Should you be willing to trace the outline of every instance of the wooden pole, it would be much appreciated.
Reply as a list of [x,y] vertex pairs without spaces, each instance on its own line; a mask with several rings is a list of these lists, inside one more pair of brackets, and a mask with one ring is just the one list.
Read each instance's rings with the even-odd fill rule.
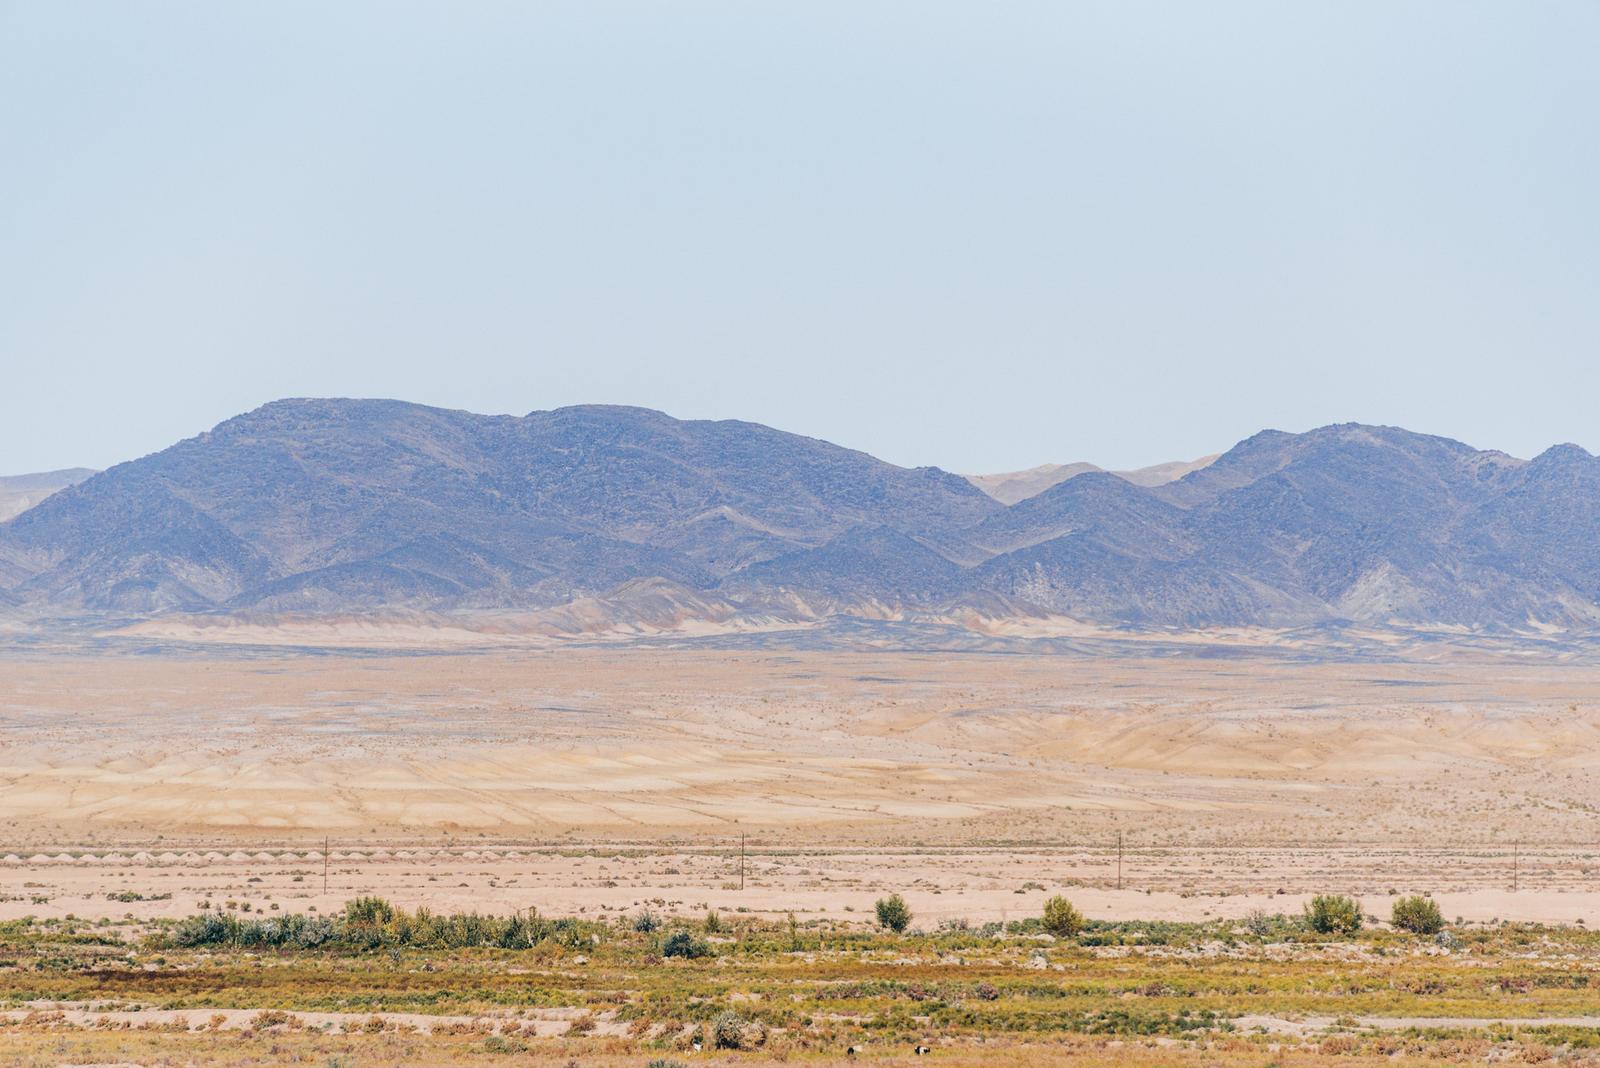
[[1514,843],[1513,860],[1513,892],[1516,892],[1518,888],[1519,864],[1520,842]]
[[745,865],[746,837],[744,833],[741,833],[740,862],[739,875],[740,873],[740,891],[744,890],[745,886]]
[[1119,829],[1117,837],[1117,889],[1120,891],[1123,887],[1122,869],[1123,867],[1123,833]]
[[324,851],[324,868],[323,891],[325,897],[328,890],[329,848],[329,840],[325,835]]

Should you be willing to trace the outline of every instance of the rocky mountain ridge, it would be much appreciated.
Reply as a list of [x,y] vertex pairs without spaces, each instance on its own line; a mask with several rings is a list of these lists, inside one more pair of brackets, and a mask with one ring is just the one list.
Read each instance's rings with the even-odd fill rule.
[[860,452],[751,423],[682,421],[645,409],[592,405],[512,416],[483,416],[391,401],[289,400],[267,405],[163,451],[94,475],[0,525],[0,610],[21,618],[190,614],[353,615],[398,609],[454,613],[622,604],[648,587],[655,612],[793,620],[829,616],[1054,616],[1128,627],[1297,626],[1333,621],[1510,631],[1600,629],[1600,461],[1577,446],[1559,445],[1528,461],[1397,428],[1344,424],[1296,434],[1265,430],[1177,480],[1144,487],[1101,470],[1078,473],[1008,507],[963,478],[934,468],[902,469]]

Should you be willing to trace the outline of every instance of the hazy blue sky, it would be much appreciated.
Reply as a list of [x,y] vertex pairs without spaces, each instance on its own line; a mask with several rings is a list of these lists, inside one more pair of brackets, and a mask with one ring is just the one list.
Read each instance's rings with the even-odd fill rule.
[[110,463],[151,451],[277,396],[390,396],[481,411],[518,412],[582,402],[639,403],[685,417],[744,417],[862,448],[894,461],[973,471],[1079,459],[1126,466],[1209,452],[1265,426],[1296,430],[1344,419],[1396,423],[1526,455],[1562,439],[1600,451],[1600,10],[1596,0],[1009,3],[847,2],[185,3],[0,0],[0,472]]

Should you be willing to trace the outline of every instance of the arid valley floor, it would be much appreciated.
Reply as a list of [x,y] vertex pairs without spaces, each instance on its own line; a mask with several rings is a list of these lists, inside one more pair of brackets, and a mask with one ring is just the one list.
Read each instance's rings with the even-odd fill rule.
[[[921,1038],[953,1064],[998,1041],[1021,1063],[1163,1063],[1288,1063],[1338,1054],[1345,1063],[1583,1055],[1600,1003],[1600,945],[1585,928],[1600,923],[1600,669],[1590,661],[1454,650],[1434,658],[1320,660],[1271,650],[1090,656],[613,646],[357,651],[123,644],[97,650],[33,648],[0,659],[0,992],[0,1045],[18,1061],[431,1063],[496,1057],[618,1065],[683,1054],[696,1021],[741,1005],[773,1028],[757,1049],[717,1057],[836,1059],[849,1046],[893,1062]],[[535,951],[389,949],[388,955],[151,948],[184,916],[334,915],[358,895],[380,895],[401,909],[569,917],[617,937]],[[1295,916],[1312,893],[1351,893],[1380,921],[1396,894],[1431,893],[1469,950],[1403,940],[1384,926],[1333,944],[1282,931],[1236,942],[1265,916]],[[713,962],[663,962],[632,923],[644,912],[698,932],[708,911],[724,918]],[[1101,934],[1071,947],[1027,927],[1051,895],[1066,894]],[[944,1012],[911,1010],[895,989],[972,981],[999,994],[993,1028],[966,991],[937,995]],[[1113,1027],[1102,1014],[1162,984],[1207,1026],[1160,1000],[1158,1015]],[[873,931],[873,903],[899,891],[926,933],[894,938]],[[762,1005],[868,979],[803,1020]],[[1562,983],[1486,984],[1483,975],[1511,961]],[[1059,1019],[1010,1018],[1051,982]],[[1255,999],[1235,970],[1268,975]],[[1339,992],[1297,972],[1349,979]]]

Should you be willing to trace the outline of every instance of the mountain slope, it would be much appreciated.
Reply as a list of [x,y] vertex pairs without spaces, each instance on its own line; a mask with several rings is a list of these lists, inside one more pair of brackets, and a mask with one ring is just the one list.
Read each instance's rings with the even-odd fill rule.
[[[1033,497],[1061,483],[1078,476],[1104,470],[1093,464],[1080,462],[1068,464],[1045,464],[1021,471],[992,474],[962,476],[986,494],[1003,504],[1013,505]],[[1194,471],[1204,468],[1219,457],[1214,454],[1191,461],[1174,461],[1136,469],[1110,472],[1133,484],[1145,487],[1155,487],[1177,480]]]
[[[1015,548],[978,568],[974,580],[1005,593],[1082,618],[1169,625],[1291,625],[1322,620],[1508,627],[1529,625],[1594,626],[1600,618],[1578,575],[1600,576],[1593,564],[1562,571],[1554,563],[1561,552],[1542,547],[1553,524],[1540,517],[1520,525],[1501,512],[1498,526],[1484,520],[1514,488],[1532,493],[1522,460],[1395,428],[1342,425],[1294,435],[1268,431],[1246,440],[1211,464],[1172,484],[1138,493],[1169,508],[1165,514],[1122,508],[1131,518],[1109,538],[1085,527],[1075,511],[1051,512],[1051,496],[1095,476],[1082,476],[984,523],[982,527],[1048,535],[1059,521],[1064,535]],[[1570,530],[1553,540],[1561,546],[1578,539],[1600,513],[1600,495],[1584,495],[1579,474],[1596,466],[1586,455],[1572,456],[1563,501]],[[1498,563],[1484,551],[1483,538],[1497,535]],[[1519,508],[1549,508],[1548,500],[1531,498]]]
[[776,593],[796,593],[809,604],[843,607],[877,604],[896,606],[924,604],[943,598],[958,580],[963,569],[940,554],[904,534],[882,527],[855,527],[818,548],[795,551],[755,564],[724,581],[722,590],[746,598],[758,598]]
[[968,481],[994,499],[1005,505],[1014,505],[1079,475],[1102,470],[1094,464],[1080,462],[1068,464],[1046,464],[1020,471],[964,476]]
[[61,490],[81,482],[95,474],[92,469],[74,468],[55,471],[12,476],[0,476],[0,524],[34,506]]
[[1126,480],[1143,487],[1153,487],[1167,484],[1182,478],[1195,471],[1205,468],[1219,458],[1220,454],[1212,454],[1190,461],[1172,461],[1130,470],[1122,470],[1113,472]]
[[642,409],[594,406],[535,413],[522,418],[473,415],[390,401],[298,400],[272,403],[152,456],[113,468],[0,527],[0,579],[14,596],[57,607],[139,612],[231,606],[319,609],[419,602],[431,605],[555,604],[636,578],[661,577],[702,589],[749,562],[820,545],[855,525],[871,524],[933,539],[1001,509],[963,479],[934,469],[905,470],[848,449],[745,422],[682,422]]
[[272,403],[161,452],[102,472],[0,525],[0,608],[8,617],[185,613],[342,616],[388,610],[556,612],[561,633],[596,625],[675,625],[696,618],[751,627],[841,615],[927,619],[1054,613],[1100,623],[1155,627],[1296,626],[1334,621],[1507,630],[1600,630],[1600,461],[1576,446],[1556,446],[1530,462],[1397,428],[1347,424],[1296,434],[1265,430],[1172,482],[1147,488],[1110,472],[1084,471],[1006,507],[961,477],[931,468],[902,469],[850,449],[748,423],[680,421],[645,409],[592,406],[488,417],[389,401],[303,400]]
[[993,556],[1072,534],[1091,536],[1100,544],[1120,546],[1123,550],[1140,557],[1177,557],[1195,549],[1182,531],[1183,512],[1138,486],[1108,472],[1093,472],[1070,479],[981,522],[968,532],[967,539]]

